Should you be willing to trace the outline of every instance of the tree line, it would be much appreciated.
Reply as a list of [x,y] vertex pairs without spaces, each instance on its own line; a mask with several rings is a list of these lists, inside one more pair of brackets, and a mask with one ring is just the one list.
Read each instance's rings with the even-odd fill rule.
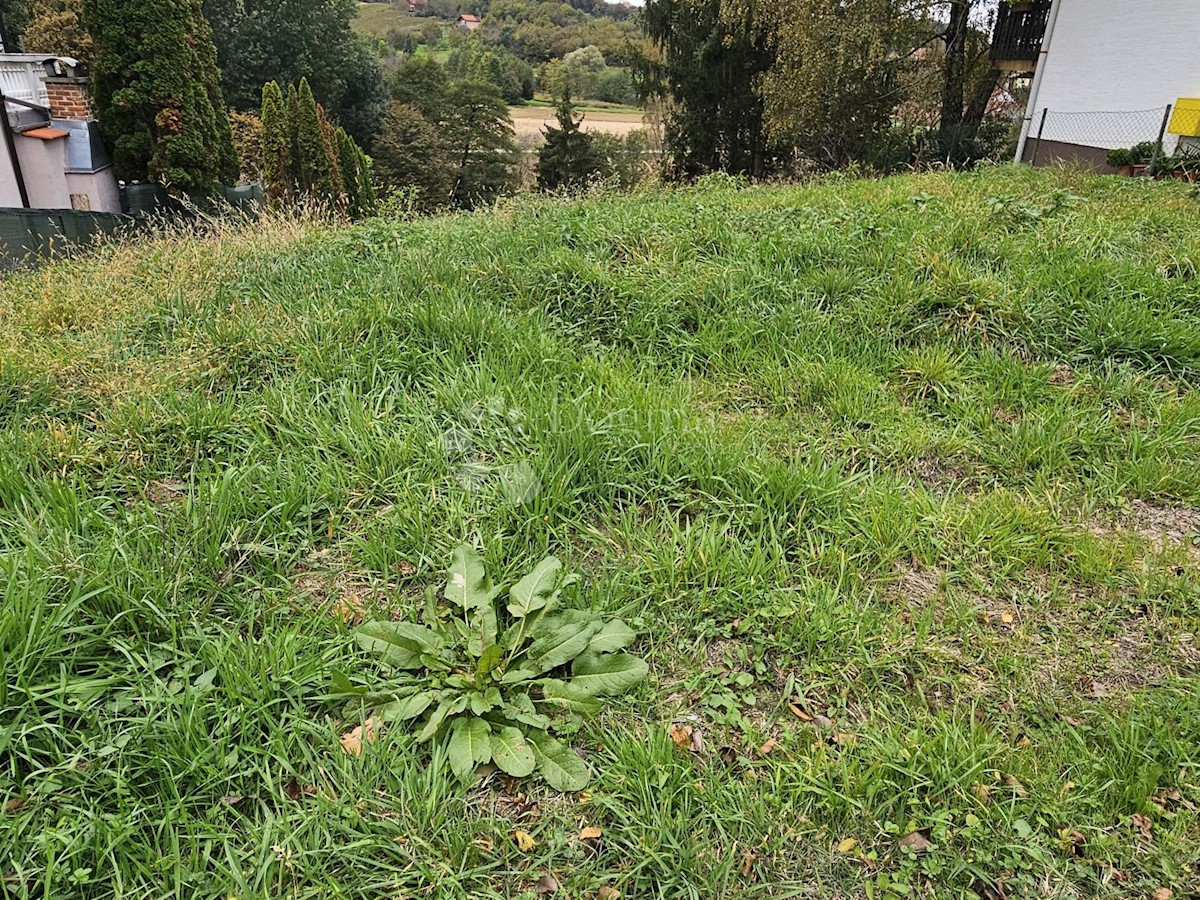
[[[654,50],[638,63],[644,94],[667,100],[667,142],[672,173],[685,178],[718,170],[761,178],[789,170],[798,162],[830,170],[859,162],[885,169],[897,162],[918,162],[922,154],[960,165],[994,152],[995,131],[984,134],[985,117],[999,79],[987,60],[986,0],[647,0],[643,23]],[[913,111],[925,114],[926,126],[906,127]]]
[[636,72],[638,93],[665,109],[664,176],[685,179],[716,170],[762,178],[792,172],[797,165],[831,169],[859,163],[882,169],[929,155],[958,165],[989,153],[986,114],[999,77],[987,64],[988,36],[978,17],[987,0],[649,0],[635,25],[618,14],[597,18],[595,0],[472,0],[485,17],[483,29],[457,39],[444,64],[428,53],[404,55],[385,76],[370,47],[350,30],[354,0],[0,0],[7,26],[18,20],[29,42],[53,39],[90,59],[101,128],[112,149],[118,177],[160,181],[183,191],[200,191],[243,174],[262,179],[273,203],[309,196],[352,215],[373,209],[376,191],[402,191],[420,209],[471,208],[513,189],[517,150],[506,104],[531,97],[536,84],[557,97],[556,125],[547,128],[536,168],[538,185],[553,190],[572,189],[600,177],[627,181],[643,148],[582,131],[572,100],[582,92],[594,96],[601,85],[627,70],[610,68],[598,45],[578,46],[535,71],[531,61],[543,53],[524,39],[534,26],[566,29],[577,40],[581,28],[641,28],[646,40],[626,40],[614,54]]

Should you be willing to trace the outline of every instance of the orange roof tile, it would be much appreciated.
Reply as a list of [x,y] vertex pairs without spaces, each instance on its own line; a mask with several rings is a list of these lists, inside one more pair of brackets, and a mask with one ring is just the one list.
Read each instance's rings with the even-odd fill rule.
[[70,136],[69,132],[64,130],[51,127],[39,127],[20,132],[21,136],[31,137],[47,141]]

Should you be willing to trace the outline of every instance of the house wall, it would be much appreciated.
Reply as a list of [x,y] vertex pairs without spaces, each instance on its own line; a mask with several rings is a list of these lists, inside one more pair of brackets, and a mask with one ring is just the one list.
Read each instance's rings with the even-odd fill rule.
[[53,209],[70,207],[69,194],[65,172],[66,160],[66,139],[46,140],[17,136],[16,147],[25,181],[31,208]]
[[[1045,139],[1105,148],[1123,147],[1156,137],[1162,108],[1182,97],[1200,97],[1200,0],[1059,0],[1058,20],[1042,63],[1044,69],[1038,94],[1032,101],[1030,139],[1036,135],[1043,109],[1049,109]],[[1148,111],[1157,108],[1160,112],[1138,116],[1055,116],[1055,113],[1080,113]]]
[[0,208],[9,207],[21,207],[22,203],[17,183],[15,171],[6,146],[0,136]]
[[121,201],[119,188],[110,168],[95,172],[67,172],[65,176],[69,195],[87,195],[87,209],[97,212],[121,213]]

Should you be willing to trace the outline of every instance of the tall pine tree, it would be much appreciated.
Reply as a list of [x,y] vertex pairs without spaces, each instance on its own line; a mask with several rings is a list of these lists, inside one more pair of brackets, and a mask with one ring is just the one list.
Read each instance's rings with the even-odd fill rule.
[[211,30],[201,12],[200,0],[85,0],[82,9],[85,24],[96,45],[93,73],[94,94],[101,130],[111,148],[117,177],[132,180],[149,179],[188,192],[206,191],[219,181],[231,181],[237,177],[237,164],[228,115],[221,91]]
[[587,184],[600,168],[600,160],[590,135],[580,129],[582,118],[575,120],[569,85],[564,86],[556,111],[558,127],[546,126],[544,130],[545,142],[538,152],[537,169],[538,187],[543,190],[577,190]]
[[764,105],[756,87],[776,62],[773,36],[758,13],[758,3],[724,0],[646,0],[643,16],[645,32],[659,51],[657,60],[641,62],[643,87],[648,93],[669,100],[665,138],[670,152],[672,173],[684,177],[693,177],[717,170],[759,178],[784,164],[789,156],[786,148],[771,144],[764,119]]

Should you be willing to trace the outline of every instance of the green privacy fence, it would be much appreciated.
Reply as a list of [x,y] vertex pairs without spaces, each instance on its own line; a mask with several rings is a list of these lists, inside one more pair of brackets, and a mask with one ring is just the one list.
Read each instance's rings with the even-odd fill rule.
[[98,213],[69,210],[36,210],[7,208],[0,210],[0,269],[13,269],[25,267],[41,260],[65,254],[78,247],[91,244],[100,237],[113,235],[135,221],[134,217],[110,213]]
[[221,215],[233,210],[243,214],[254,214],[262,197],[261,186],[255,185],[220,189],[214,196],[198,202],[184,203],[173,198],[160,188],[150,185],[135,185],[122,190],[122,206],[129,212],[120,214],[58,209],[0,208],[0,271],[28,268],[44,260],[71,254],[112,236],[131,234],[153,223],[159,225],[172,219],[184,220],[201,216]]

